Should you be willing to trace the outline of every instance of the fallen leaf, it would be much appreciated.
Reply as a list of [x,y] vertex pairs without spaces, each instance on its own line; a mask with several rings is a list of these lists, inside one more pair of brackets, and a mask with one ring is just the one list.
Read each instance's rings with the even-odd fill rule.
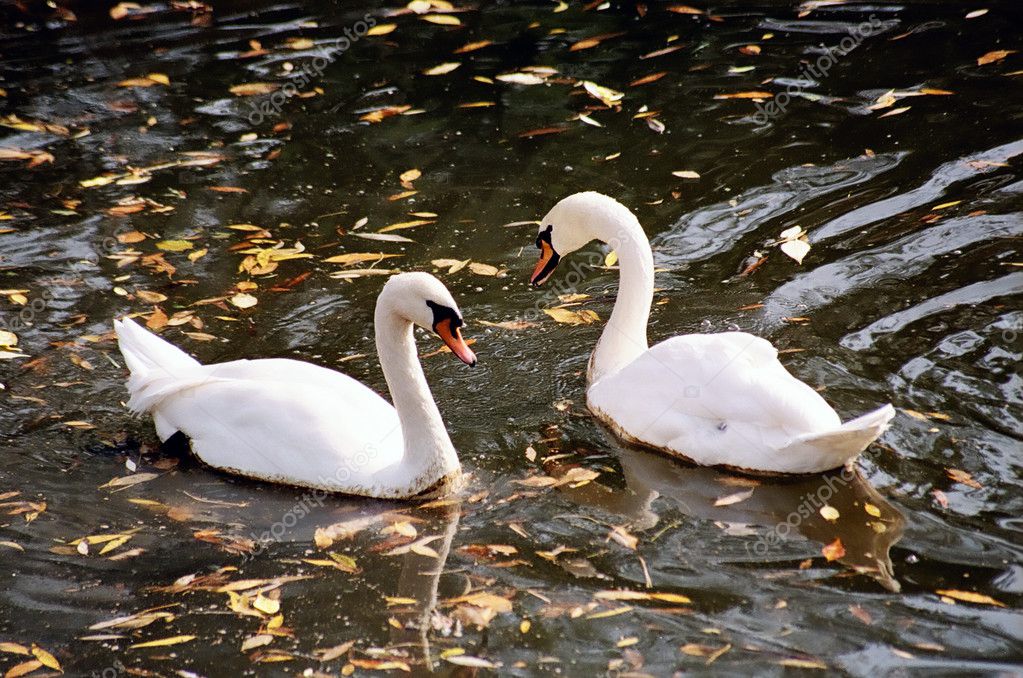
[[822,553],[829,562],[842,558],[847,553],[840,538],[836,538],[834,541],[822,547]]
[[368,262],[377,262],[387,258],[399,257],[403,255],[396,254],[374,253],[350,253],[348,254],[336,255],[323,260],[324,263],[332,263],[346,265]]
[[763,91],[745,91],[741,92],[715,95],[714,99],[718,100],[735,99],[767,99],[773,96],[771,93]]
[[958,483],[963,484],[976,489],[982,488],[982,485],[978,482],[968,473],[959,469],[947,468],[946,473],[949,478]]
[[673,170],[672,175],[680,178],[689,179],[700,179],[700,174],[694,171],[690,170],[679,170],[674,172]]
[[958,590],[936,590],[938,595],[956,600],[978,604],[989,605],[1000,607],[1006,607],[1006,605],[995,599],[987,595],[978,593]]
[[397,25],[393,23],[382,23],[371,27],[366,32],[366,36],[377,36],[386,35],[394,31],[397,27]]
[[746,491],[741,491],[716,499],[714,503],[714,507],[729,506],[744,501],[752,496],[755,488],[752,488]]
[[153,647],[160,647],[174,645],[189,642],[197,637],[193,635],[180,635],[130,645],[128,649],[135,649]]
[[438,25],[455,26],[460,26],[461,22],[458,17],[448,14],[427,14],[419,17],[424,21]]
[[977,59],[977,65],[985,65],[1003,60],[1008,56],[1017,52],[1017,50],[995,50],[987,53]]
[[191,249],[195,246],[192,242],[185,240],[165,240],[157,243],[156,247],[164,251],[177,252],[183,252]]
[[548,309],[543,309],[544,313],[552,318],[557,322],[572,325],[581,325],[594,323],[600,320],[599,316],[593,311],[586,309],[575,311],[562,307],[556,307]]
[[449,73],[457,69],[461,66],[461,62],[446,62],[448,63],[443,63],[423,71],[423,74],[429,76],[437,76]]
[[838,520],[840,514],[838,510],[833,507],[829,505],[823,505],[819,510],[820,515],[827,520],[832,522]]
[[155,473],[137,473],[131,475],[115,478],[100,486],[100,489],[117,488],[123,488],[130,487],[134,485],[152,480],[159,476]]
[[257,82],[245,83],[230,87],[229,91],[236,96],[247,96],[266,95],[274,92],[279,88],[278,84]]
[[234,307],[241,309],[247,309],[257,305],[258,299],[253,295],[245,293],[237,293],[228,300]]

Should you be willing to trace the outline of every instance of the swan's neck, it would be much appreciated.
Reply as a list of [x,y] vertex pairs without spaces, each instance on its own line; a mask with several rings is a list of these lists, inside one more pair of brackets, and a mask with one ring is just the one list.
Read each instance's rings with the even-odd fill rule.
[[654,290],[654,270],[652,253],[646,236],[634,215],[622,206],[621,213],[614,212],[592,223],[597,238],[613,247],[617,253],[620,271],[620,284],[614,309],[589,362],[588,381],[592,383],[619,370],[648,349],[647,326]]
[[402,460],[393,468],[386,471],[386,482],[395,494],[414,494],[426,490],[446,476],[458,471],[460,467],[457,455],[425,378],[415,345],[412,323],[387,309],[378,306],[375,319],[376,344],[380,363],[401,425],[404,448]]

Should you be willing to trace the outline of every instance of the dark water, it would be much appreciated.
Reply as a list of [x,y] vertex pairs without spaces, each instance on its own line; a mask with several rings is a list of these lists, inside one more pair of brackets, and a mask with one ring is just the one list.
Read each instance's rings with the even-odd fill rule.
[[[718,4],[709,16],[667,12],[661,4],[556,8],[556,3],[465,5],[454,27],[364,4],[219,2],[211,13],[195,5],[154,4],[116,21],[95,4],[4,6],[0,44],[0,114],[66,128],[0,129],[0,146],[25,155],[0,164],[0,312],[25,356],[0,360],[0,640],[47,649],[70,675],[336,675],[341,670],[470,674],[481,660],[509,675],[840,673],[852,675],[1019,675],[1023,658],[1023,480],[1021,476],[1023,316],[1021,54],[976,63],[996,50],[1023,50],[1018,2]],[[122,405],[124,371],[109,332],[112,317],[161,309],[171,320],[162,334],[207,362],[255,356],[295,356],[336,367],[383,390],[372,346],[372,307],[383,277],[331,278],[344,267],[321,260],[347,251],[402,254],[376,267],[437,271],[462,304],[481,364],[473,371],[442,355],[424,359],[429,379],[472,482],[456,503],[430,508],[314,496],[225,477],[157,450],[149,422],[129,419]],[[558,325],[538,311],[558,301],[525,285],[534,258],[532,225],[502,226],[539,217],[561,196],[586,188],[610,193],[634,209],[651,237],[660,271],[650,338],[739,327],[773,340],[790,370],[822,391],[845,419],[889,400],[901,411],[888,432],[858,461],[859,474],[757,484],[624,448],[584,413],[582,373],[600,327]],[[610,313],[617,273],[588,266],[576,290],[602,319]],[[298,243],[313,257],[280,261],[273,272],[239,272],[245,249]],[[436,212],[436,222],[397,232],[415,242],[368,241],[352,235],[415,219],[411,212]],[[812,249],[800,266],[772,245],[783,229],[806,228]],[[502,277],[434,269],[435,258],[468,259],[508,270]],[[240,83],[291,83],[308,96],[250,96],[230,93]],[[539,85],[479,81],[533,66],[557,68]],[[748,99],[714,99],[717,94],[787,91],[770,116]],[[853,33],[861,39],[816,78],[805,68]],[[617,112],[575,85],[581,79],[625,93]],[[160,613],[139,629],[89,626],[154,608]],[[125,463],[158,477],[126,489],[99,487],[130,472]],[[357,573],[306,563],[331,553],[354,557]],[[258,305],[244,311],[227,301],[248,280]],[[335,542],[324,550],[313,544],[314,531],[340,522]],[[620,589],[671,595],[608,601],[599,592]],[[99,541],[77,551],[79,537],[131,534],[122,545]],[[398,27],[387,35],[363,36],[365,17]],[[246,556],[233,552],[264,533],[280,536]],[[359,119],[376,109],[410,107],[375,124]],[[526,318],[537,326],[515,331],[481,324]],[[566,479],[555,488],[519,483],[533,475]],[[847,553],[830,563],[821,552],[838,537]],[[195,639],[162,647],[129,647],[177,635]],[[615,33],[593,48],[568,50],[585,37]],[[0,651],[3,670],[34,658]],[[225,582],[271,579],[239,586],[234,610]],[[752,489],[748,499],[715,507],[716,499]],[[447,75],[423,76],[424,69],[460,61]],[[423,174],[406,190],[398,175],[415,167]],[[760,250],[770,256],[749,275],[739,276]],[[346,29],[357,38],[326,61]],[[655,110],[662,134],[634,114]],[[587,485],[567,482],[587,469],[600,474]],[[484,39],[494,44],[460,55],[454,49]],[[327,662],[318,651],[353,642]],[[824,501],[840,514],[830,522],[817,511]],[[117,86],[150,73],[149,87]],[[464,600],[481,591],[510,600]],[[936,591],[976,593],[976,603]],[[586,110],[599,128],[572,118]]]

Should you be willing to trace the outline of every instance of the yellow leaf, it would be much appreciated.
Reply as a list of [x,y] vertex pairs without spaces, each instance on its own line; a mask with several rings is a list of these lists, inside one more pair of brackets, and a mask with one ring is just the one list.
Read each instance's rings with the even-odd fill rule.
[[183,252],[191,249],[195,246],[192,242],[185,240],[165,240],[157,243],[157,248],[165,251],[176,252]]
[[252,604],[252,607],[268,615],[273,615],[280,611],[280,603],[278,600],[266,597],[259,593]]
[[600,319],[595,312],[588,310],[575,311],[562,307],[556,307],[548,309],[544,309],[544,313],[551,317],[556,321],[563,324],[578,325],[588,324],[599,321]]
[[33,645],[31,649],[33,656],[42,663],[46,667],[62,672],[61,666],[57,659],[50,653],[37,645]]
[[458,26],[462,24],[459,18],[455,16],[447,14],[430,14],[419,17],[423,20],[437,25]]
[[386,233],[392,231],[418,227],[419,226],[437,223],[433,220],[416,219],[411,221],[395,223],[384,227],[376,231],[379,233]]
[[5,347],[13,347],[17,345],[18,341],[18,337],[12,332],[5,330],[0,330],[0,346]]
[[189,642],[197,637],[193,635],[180,635],[134,644],[129,646],[129,649],[133,649],[153,647],[160,647],[174,645]]
[[149,73],[146,77],[150,80],[157,83],[162,85],[169,86],[170,82],[168,76],[162,73]]
[[601,619],[615,616],[629,612],[633,609],[631,606],[624,606],[614,609],[586,615],[586,619],[590,620]]
[[230,87],[228,91],[237,96],[243,96],[264,95],[272,93],[279,89],[277,84],[256,82],[254,83],[244,83]]
[[16,665],[12,667],[4,674],[4,678],[18,678],[34,671],[44,666],[40,660],[30,660]]
[[864,508],[865,512],[874,517],[880,517],[881,513],[880,509],[876,506],[870,503],[865,503]]
[[616,251],[611,251],[605,256],[604,263],[605,267],[611,267],[615,265],[618,260],[618,256]]
[[370,28],[366,33],[367,36],[377,36],[386,35],[394,31],[397,27],[397,25],[393,23],[384,23],[382,24],[378,24]]
[[376,262],[387,258],[398,257],[403,255],[378,253],[351,253],[347,254],[337,255],[323,260],[324,263],[333,263],[347,265],[371,261]]
[[418,169],[415,168],[404,171],[399,177],[399,180],[403,183],[408,182],[412,182],[416,180],[422,176],[422,172]]
[[673,171],[672,174],[673,175],[680,178],[691,179],[700,179],[700,174],[694,171],[690,170],[680,170],[678,171]]
[[471,271],[479,275],[494,277],[499,275],[502,272],[497,267],[487,264],[479,262],[470,262],[468,265]]
[[453,54],[460,54],[474,51],[488,46],[494,43],[490,40],[483,40],[481,41],[471,42],[466,44],[461,47],[454,50]]
[[1007,607],[1002,603],[987,595],[978,593],[958,590],[937,590],[936,594],[964,602],[979,604],[991,605],[1001,607]]
[[443,75],[451,72],[457,69],[461,66],[461,62],[446,62],[423,71],[424,75],[435,76]]
[[840,516],[839,511],[833,507],[829,505],[825,505],[820,508],[819,512],[822,517],[829,521],[836,521]]
[[0,652],[23,655],[29,655],[30,651],[27,647],[11,642],[0,642]]

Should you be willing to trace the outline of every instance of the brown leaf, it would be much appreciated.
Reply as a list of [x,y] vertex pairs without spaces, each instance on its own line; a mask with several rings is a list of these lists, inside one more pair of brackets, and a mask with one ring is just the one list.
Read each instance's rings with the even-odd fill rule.
[[977,65],[985,65],[1003,60],[1008,56],[1016,52],[1018,50],[995,50],[987,53],[977,59]]
[[634,80],[627,85],[630,87],[635,87],[651,83],[661,79],[668,73],[665,71],[661,71],[650,74]]
[[718,100],[733,99],[767,99],[773,96],[770,92],[760,91],[745,91],[741,92],[715,95],[714,99]]
[[947,476],[954,481],[976,489],[982,488],[982,485],[978,482],[968,473],[959,469],[947,468],[946,471]]

